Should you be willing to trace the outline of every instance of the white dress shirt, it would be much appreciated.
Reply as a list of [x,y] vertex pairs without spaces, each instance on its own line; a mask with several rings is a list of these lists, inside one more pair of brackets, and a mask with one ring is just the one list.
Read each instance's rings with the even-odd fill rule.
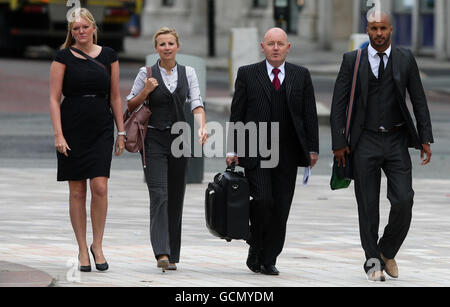
[[[198,107],[204,107],[203,101],[200,93],[200,89],[198,79],[195,70],[191,66],[186,66],[186,73],[188,84],[189,89],[188,93],[187,102],[190,103],[192,111]],[[165,86],[172,93],[176,90],[178,83],[178,67],[177,65],[172,69],[170,74],[163,68],[158,63],[158,67],[159,67],[164,84],[160,84],[159,86]],[[141,67],[133,85],[132,89],[130,93],[126,98],[127,101],[131,100],[139,94],[143,89],[145,85],[145,80],[147,76],[147,72],[146,67]]]
[[[378,78],[380,61],[380,58],[377,53],[379,53],[371,46],[373,45],[369,44],[368,49],[368,56],[370,64],[372,71],[376,78]],[[384,63],[384,67],[386,68],[391,53],[392,47],[393,46],[389,46],[389,47],[384,53],[387,55],[383,56]]]
[[[278,77],[280,81],[280,85],[282,85],[284,81],[285,77],[285,62],[279,67],[278,68],[280,71],[278,75]],[[273,72],[274,67],[266,60],[267,71],[270,79],[273,83],[275,76]]]

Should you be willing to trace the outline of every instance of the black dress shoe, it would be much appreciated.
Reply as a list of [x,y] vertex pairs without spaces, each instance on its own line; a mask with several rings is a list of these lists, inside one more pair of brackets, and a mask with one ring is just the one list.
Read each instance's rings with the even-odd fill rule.
[[274,265],[261,265],[261,273],[265,275],[273,275],[271,276],[279,275],[279,271],[277,269]]
[[247,266],[251,271],[255,273],[259,273],[261,272],[261,268],[260,257],[258,250],[254,248],[250,247],[249,250],[249,252],[246,264],[247,264]]
[[93,256],[95,264],[97,270],[100,271],[105,271],[109,269],[108,263],[106,262],[102,264],[97,264],[95,261],[96,261],[95,256],[95,255],[92,249],[92,244],[90,247],[90,250]]

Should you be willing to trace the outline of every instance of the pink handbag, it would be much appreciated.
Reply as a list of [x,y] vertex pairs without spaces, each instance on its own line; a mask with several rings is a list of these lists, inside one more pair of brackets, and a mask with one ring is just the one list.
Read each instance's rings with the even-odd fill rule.
[[[130,112],[126,110],[123,117],[124,119],[124,128],[126,132],[126,136],[125,149],[131,153],[142,152],[142,157],[143,167],[146,168],[145,155],[145,139],[148,127],[148,122],[151,115],[150,109],[148,105],[148,97],[142,105],[137,108],[134,111]],[[147,69],[147,78],[151,78],[152,74],[152,71],[150,67],[146,67]]]

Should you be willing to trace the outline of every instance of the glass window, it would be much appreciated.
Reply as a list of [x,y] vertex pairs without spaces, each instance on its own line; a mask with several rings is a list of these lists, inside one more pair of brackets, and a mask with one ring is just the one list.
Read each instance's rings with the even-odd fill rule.
[[274,6],[277,7],[288,7],[289,3],[288,2],[290,1],[286,0],[275,0]]
[[414,6],[414,0],[394,0],[393,6],[394,12],[399,13],[412,12],[412,10]]
[[406,46],[411,46],[412,44],[412,18],[411,14],[394,14],[394,42],[399,45]]
[[434,31],[435,24],[434,15],[430,14],[424,14],[421,16],[422,28],[422,46],[427,47],[433,47],[435,42]]
[[162,0],[162,6],[165,7],[173,7],[175,2],[175,0]]
[[420,8],[421,12],[433,12],[435,7],[435,1],[433,0],[420,0]]
[[394,0],[393,5],[393,15],[394,37],[393,39],[396,44],[404,46],[412,46],[412,13],[415,1],[413,0]]
[[267,8],[268,4],[268,0],[253,0],[253,7],[256,8]]
[[434,12],[435,2],[434,0],[420,0],[420,12],[421,32],[422,46],[427,47],[433,47],[435,42],[434,32],[435,24]]
[[366,32],[367,24],[367,13],[370,8],[367,5],[368,1],[366,0],[361,0],[361,12],[360,27],[360,31],[361,33],[365,33]]

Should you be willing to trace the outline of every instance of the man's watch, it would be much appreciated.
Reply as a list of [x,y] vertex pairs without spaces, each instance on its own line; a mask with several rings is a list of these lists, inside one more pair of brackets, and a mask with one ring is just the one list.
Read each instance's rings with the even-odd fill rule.
[[124,132],[118,132],[117,135],[120,136],[125,136],[126,138],[127,133],[126,135],[126,131],[122,131]]

